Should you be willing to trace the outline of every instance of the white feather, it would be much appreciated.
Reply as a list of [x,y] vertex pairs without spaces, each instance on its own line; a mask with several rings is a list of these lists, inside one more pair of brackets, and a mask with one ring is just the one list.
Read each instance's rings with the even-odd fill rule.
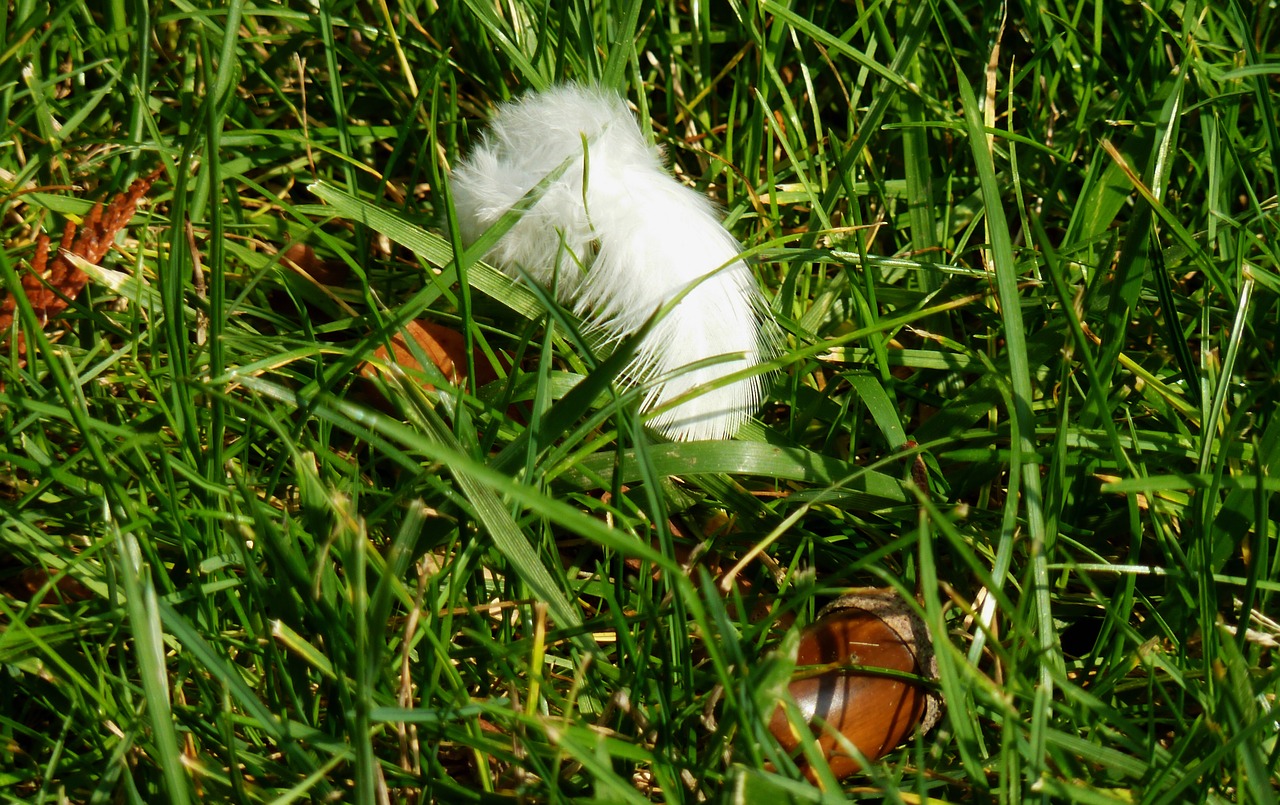
[[463,240],[473,243],[521,198],[567,160],[574,160],[485,257],[514,276],[524,271],[611,340],[617,340],[636,330],[660,307],[687,291],[685,297],[645,337],[626,375],[645,387],[642,410],[663,409],[648,423],[673,440],[729,439],[760,404],[764,386],[758,374],[713,387],[720,379],[754,366],[773,353],[775,328],[753,277],[740,258],[740,246],[721,225],[711,201],[677,182],[666,170],[659,151],[648,144],[622,98],[597,88],[568,84],[503,105],[477,148],[452,172],[451,185]]

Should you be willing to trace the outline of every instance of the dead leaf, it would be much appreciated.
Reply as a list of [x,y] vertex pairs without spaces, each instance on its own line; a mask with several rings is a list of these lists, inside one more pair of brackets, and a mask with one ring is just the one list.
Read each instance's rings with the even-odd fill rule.
[[[448,327],[426,320],[412,320],[405,325],[403,332],[392,337],[391,345],[395,355],[390,354],[385,346],[377,349],[374,353],[376,360],[363,363],[360,368],[360,375],[372,379],[382,371],[378,364],[394,363],[406,371],[422,371],[422,366],[416,359],[405,336],[411,337],[443,375],[454,385],[460,385],[466,381],[466,349],[463,335]],[[473,350],[477,386],[483,386],[497,379],[498,374],[483,352],[478,347]],[[424,382],[424,388],[431,391],[435,387]]]
[[304,275],[325,286],[343,286],[350,275],[350,269],[342,260],[322,260],[310,245],[303,243],[293,243],[284,251],[282,258]]

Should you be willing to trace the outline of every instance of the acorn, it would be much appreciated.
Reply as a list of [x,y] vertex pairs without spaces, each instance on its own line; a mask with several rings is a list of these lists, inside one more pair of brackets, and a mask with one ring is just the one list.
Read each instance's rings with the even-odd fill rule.
[[[940,697],[921,681],[875,672],[880,669],[936,680],[937,666],[929,630],[912,609],[891,589],[865,589],[843,597],[824,608],[816,621],[801,632],[797,660],[797,674],[787,686],[836,779],[844,778],[860,770],[860,762],[843,750],[832,730],[844,736],[867,760],[879,759],[908,738],[917,727],[926,732],[938,723],[942,709]],[[774,712],[768,728],[811,780],[818,778],[799,750],[800,739],[781,704]]]

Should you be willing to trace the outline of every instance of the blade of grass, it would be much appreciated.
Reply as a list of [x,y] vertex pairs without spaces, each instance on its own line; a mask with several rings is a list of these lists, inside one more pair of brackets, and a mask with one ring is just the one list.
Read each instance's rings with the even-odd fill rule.
[[136,537],[132,533],[122,532],[113,521],[110,526],[115,531],[121,571],[119,575],[124,583],[126,605],[135,642],[135,659],[146,704],[147,721],[150,725],[152,745],[157,754],[156,760],[165,779],[165,791],[168,801],[181,805],[190,802],[191,784],[185,771],[171,707],[163,638],[160,627],[160,607],[149,569],[143,559]]
[[[1037,705],[1032,714],[1032,733],[1043,740],[1049,702],[1053,697],[1054,678],[1062,664],[1056,627],[1054,622],[1047,563],[1048,541],[1042,508],[1040,469],[1034,442],[1035,425],[1032,369],[1028,360],[1017,275],[1011,240],[1003,209],[1002,189],[996,179],[990,141],[983,125],[979,104],[967,79],[957,67],[957,79],[968,137],[984,199],[992,262],[1009,362],[1009,380],[1012,392],[1012,445],[1016,447],[1009,471],[1021,476],[1024,511],[1028,529],[1033,608],[1037,642],[1039,671],[1036,693]],[[1043,747],[1042,743],[1031,749],[1032,767],[1027,773],[1032,780],[1043,775]]]

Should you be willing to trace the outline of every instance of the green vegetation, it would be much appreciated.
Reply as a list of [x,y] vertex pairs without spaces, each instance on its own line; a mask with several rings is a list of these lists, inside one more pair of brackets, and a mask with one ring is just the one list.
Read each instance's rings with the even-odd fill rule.
[[[1277,381],[1280,14],[1265,2],[993,3],[525,2],[207,4],[11,0],[0,20],[0,277],[10,294],[33,259],[36,232],[52,233],[160,166],[159,180],[85,291],[45,329],[23,296],[0,363],[0,793],[5,802],[522,802],[526,801],[1275,802],[1280,758],[1276,719],[1279,562],[1274,496],[1280,451]],[[635,391],[610,387],[611,364],[579,347],[574,318],[475,260],[454,261],[444,178],[498,101],[564,79],[597,80],[624,91],[683,179],[721,201],[789,338],[761,419],[732,443],[663,445],[637,422]],[[715,574],[759,547],[740,577],[803,624],[846,587],[876,585],[916,594],[940,644],[943,724],[842,784],[808,785],[764,727],[790,671],[796,629],[747,618],[751,600],[717,593]],[[441,393],[391,379],[386,407],[355,370],[412,317],[452,326],[503,368],[497,382]],[[341,287],[326,289],[282,264],[277,252],[298,241],[345,268]]]

